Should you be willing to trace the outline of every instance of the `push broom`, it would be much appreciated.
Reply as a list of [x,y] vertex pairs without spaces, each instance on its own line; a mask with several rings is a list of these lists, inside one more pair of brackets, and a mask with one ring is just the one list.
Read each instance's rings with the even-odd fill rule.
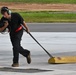
[[[72,56],[62,57],[54,57],[41,45],[33,36],[29,31],[28,33],[35,41],[37,43],[48,55],[50,57],[48,61],[49,64],[58,64],[61,63],[59,64],[64,63],[76,63],[76,56]],[[24,26],[21,24],[21,25],[26,32],[27,32]]]

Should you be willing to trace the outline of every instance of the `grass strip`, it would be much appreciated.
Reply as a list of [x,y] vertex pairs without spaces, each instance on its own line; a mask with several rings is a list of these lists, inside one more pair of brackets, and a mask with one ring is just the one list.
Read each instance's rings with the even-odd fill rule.
[[59,3],[72,4],[76,4],[76,0],[0,0],[0,2],[16,2],[29,3]]
[[69,13],[65,12],[67,13],[61,12],[48,12],[44,11],[46,12],[20,12],[20,13],[23,17],[25,21],[30,23],[33,22],[38,22],[43,23],[43,22],[47,23],[54,22],[73,22],[71,23],[76,22],[76,13]]

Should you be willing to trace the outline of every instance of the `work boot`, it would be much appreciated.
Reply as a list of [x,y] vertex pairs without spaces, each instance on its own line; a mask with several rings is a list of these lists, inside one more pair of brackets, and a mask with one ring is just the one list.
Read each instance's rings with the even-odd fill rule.
[[18,63],[14,63],[10,66],[15,67],[19,67],[19,64]]
[[27,62],[28,64],[32,63],[31,62],[30,52],[27,57],[26,56]]

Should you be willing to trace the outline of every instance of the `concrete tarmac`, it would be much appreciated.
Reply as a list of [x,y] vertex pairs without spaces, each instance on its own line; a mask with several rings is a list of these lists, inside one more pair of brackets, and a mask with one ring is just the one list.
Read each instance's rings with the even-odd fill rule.
[[76,23],[27,23],[27,24],[29,27],[31,32],[76,32]]
[[[37,44],[36,43],[28,34],[24,32],[24,33],[21,44],[22,44],[23,48],[25,48],[31,51],[32,62],[31,64],[27,64],[26,59],[26,58],[21,55],[20,56],[19,61],[20,67],[16,68],[13,68],[11,67],[13,55],[12,50],[12,46],[10,41],[9,36],[8,34],[4,35],[0,34],[0,75],[26,75],[24,74],[31,75],[43,75],[41,74],[46,75],[76,75],[76,63],[64,64],[48,64],[48,60],[50,57],[45,53],[41,47]],[[32,32],[31,34],[35,37],[46,50],[51,54],[56,57],[59,56],[71,56],[76,55],[76,32]]]
[[[46,75],[76,75],[76,63],[64,64],[48,64],[48,59],[50,58],[38,44],[36,44],[36,42],[25,32],[24,31],[24,36],[23,34],[21,45],[22,43],[23,48],[25,48],[31,51],[32,62],[31,64],[27,64],[26,59],[26,58],[21,55],[20,54],[19,62],[20,66],[17,68],[13,68],[11,67],[13,56],[12,50],[12,46],[9,38],[9,35],[7,34],[4,35],[0,34],[0,75],[26,75],[24,74],[29,75],[43,75],[41,74]],[[47,23],[40,23],[40,24],[35,23],[29,24],[31,23],[27,23],[28,27],[29,26],[31,33],[40,43],[47,51],[55,57],[66,56],[76,56],[76,36],[75,27],[76,27],[75,23],[60,23],[56,24],[52,23],[45,24]]]

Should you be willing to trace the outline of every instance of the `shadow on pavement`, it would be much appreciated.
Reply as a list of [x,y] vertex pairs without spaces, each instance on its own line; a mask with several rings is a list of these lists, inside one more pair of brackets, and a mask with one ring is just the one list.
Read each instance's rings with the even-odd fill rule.
[[37,69],[32,68],[26,69],[22,69],[14,68],[6,67],[2,67],[1,66],[0,71],[11,72],[15,72],[28,73],[36,73],[43,72],[52,71],[54,70],[49,70]]

